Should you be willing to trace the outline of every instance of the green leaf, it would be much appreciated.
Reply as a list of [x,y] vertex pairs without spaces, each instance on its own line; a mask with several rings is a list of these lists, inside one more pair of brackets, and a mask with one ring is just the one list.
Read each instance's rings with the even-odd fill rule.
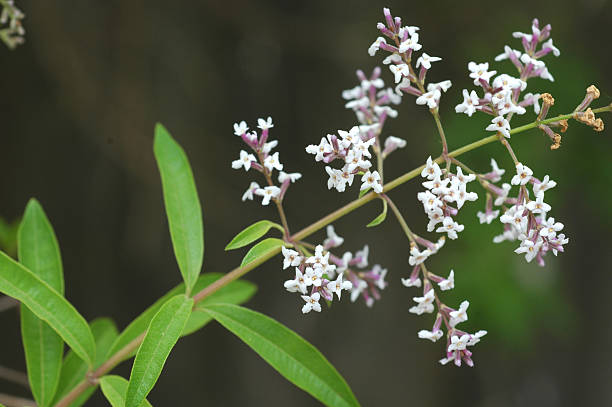
[[[185,291],[184,284],[180,284],[159,299],[139,316],[129,324],[117,339],[113,345],[111,350],[109,356],[114,354],[140,335],[145,332],[149,325],[152,318],[167,300]],[[256,286],[252,283],[244,280],[237,280],[220,289],[199,303],[198,306],[209,303],[215,302],[219,302],[240,304],[246,302],[252,297],[256,290]],[[192,333],[198,330],[208,323],[211,319],[209,315],[197,310],[197,308],[192,314],[182,334],[184,336]],[[204,273],[199,278],[194,288],[196,292],[200,291],[224,275],[221,273]],[[130,358],[133,354],[126,355],[125,359]]]
[[4,253],[0,251],[0,291],[7,295],[20,301],[33,312],[36,316],[49,324],[78,355],[89,364],[93,364],[95,353],[95,343],[90,329],[85,320],[72,305],[55,290],[29,270],[9,257]]
[[245,308],[228,304],[210,304],[203,308],[218,322],[242,340],[283,376],[291,382],[328,406],[340,407],[359,406],[358,402],[346,382],[337,371],[317,349],[291,330],[267,316]]
[[164,199],[171,237],[175,255],[178,265],[186,285],[188,296],[202,268],[204,245],[202,212],[191,168],[185,152],[162,125],[158,123],[155,128],[154,151],[161,177]]
[[266,220],[262,220],[246,228],[233,238],[231,242],[226,246],[225,250],[231,250],[243,247],[257,240],[263,236],[268,232],[270,228],[274,227],[283,232],[282,226],[270,221]]
[[[63,340],[48,324],[37,317],[25,306],[21,304],[21,325],[22,339],[26,358],[27,372],[31,390],[38,406],[45,407],[51,404],[58,385],[63,354]],[[60,294],[64,292],[64,287],[62,263],[58,243],[51,225],[39,203],[35,199],[31,199],[28,204],[18,232],[18,253],[20,262]]]
[[166,360],[181,334],[189,318],[193,305],[193,299],[181,294],[174,297],[167,301],[153,318],[142,343],[139,348],[134,361],[126,394],[125,407],[139,407],[153,387],[160,375]]
[[[128,386],[128,381],[121,376],[111,375],[101,377],[100,381],[101,389],[107,400],[108,400],[112,407],[125,407],[125,397]],[[145,399],[140,406],[152,407],[150,403]]]
[[17,235],[20,224],[20,220],[18,219],[10,223],[6,222],[4,219],[0,218],[0,250],[1,250],[14,257],[17,253]]
[[275,238],[267,238],[254,246],[249,250],[243,259],[241,263],[241,267],[256,260],[261,257],[268,255],[272,252],[277,251],[282,246],[287,244],[283,240]]
[[[72,351],[67,353],[62,366],[61,375],[54,403],[56,403],[82,381],[88,371],[88,365],[84,362]],[[96,342],[96,358],[94,368],[98,368],[110,356],[109,350],[119,334],[113,321],[108,318],[99,318],[91,322],[90,327]],[[83,405],[95,391],[95,387],[88,387],[82,394],[71,403],[69,407],[79,407]]]
[[373,220],[368,224],[367,223],[366,227],[373,227],[378,225],[384,221],[386,217],[387,213],[387,201],[383,199],[383,210],[381,214],[379,215]]

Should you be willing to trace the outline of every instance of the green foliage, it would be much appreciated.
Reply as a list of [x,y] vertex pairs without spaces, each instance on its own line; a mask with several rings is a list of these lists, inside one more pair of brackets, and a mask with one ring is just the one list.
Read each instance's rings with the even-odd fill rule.
[[374,219],[368,224],[365,226],[369,227],[373,227],[378,225],[383,222],[386,218],[388,205],[386,200],[382,199],[383,205],[383,211]]
[[[128,386],[128,381],[121,376],[111,375],[101,377],[100,381],[101,389],[107,400],[108,400],[112,407],[125,407],[125,397]],[[151,407],[151,404],[145,399],[140,405],[141,406]]]
[[263,236],[273,227],[283,231],[282,226],[270,221],[266,220],[262,220],[246,228],[234,237],[230,243],[226,246],[225,250],[232,250],[243,247],[257,240]]
[[[167,293],[159,299],[139,316],[129,324],[116,340],[109,353],[109,356],[115,353],[136,338],[145,332],[154,316],[167,300],[185,291],[184,282]],[[249,300],[256,291],[256,286],[248,281],[241,280],[237,280],[220,289],[199,303],[198,306],[209,303],[216,302],[220,302],[236,304],[240,304]],[[208,323],[211,319],[208,315],[200,311],[199,312],[197,307],[191,315],[186,325],[182,335],[188,335],[198,330]],[[194,287],[194,291],[200,291],[214,282],[224,275],[220,273],[205,273],[200,276]],[[132,355],[126,355],[126,359]]]
[[[26,358],[27,372],[31,390],[38,406],[44,407],[49,406],[52,401],[58,385],[64,347],[62,339],[49,325],[40,319],[25,306],[21,304],[21,325],[22,339]],[[64,290],[64,285],[62,263],[58,244],[53,229],[42,208],[36,200],[32,199],[28,204],[18,232],[18,252],[20,262],[61,295]]]
[[276,238],[267,238],[254,246],[249,250],[243,259],[241,263],[241,267],[269,254],[269,253],[278,249],[282,246],[286,244],[284,241]]
[[158,123],[155,128],[154,151],[161,177],[164,199],[171,237],[175,255],[178,265],[186,285],[186,291],[188,296],[192,289],[202,268],[204,249],[204,242],[202,212],[191,168],[185,152],[162,125]]
[[[87,364],[82,360],[72,351],[67,353],[62,366],[61,374],[54,403],[56,403],[83,380],[89,369]],[[96,359],[94,364],[94,368],[98,368],[110,355],[109,350],[119,334],[113,321],[108,318],[99,318],[91,322],[90,327],[94,337],[96,345]],[[79,407],[83,405],[95,391],[95,387],[88,387],[76,400],[71,403],[69,407]]]
[[337,371],[317,349],[291,330],[267,316],[245,308],[228,304],[212,304],[202,308],[222,325],[238,337],[250,347],[285,378],[326,405],[337,407],[360,406],[346,382]]
[[49,324],[78,355],[89,364],[93,364],[95,353],[95,343],[90,329],[85,320],[72,305],[55,290],[29,270],[9,257],[4,253],[0,252],[0,291],[18,300],[32,311],[35,315]]
[[0,219],[0,249],[12,257],[14,257],[17,253],[17,235],[20,224],[20,220],[16,220],[10,223],[1,218]]
[[189,318],[193,305],[193,299],[181,294],[174,297],[165,303],[152,319],[144,339],[137,352],[131,373],[125,401],[125,407],[139,407],[155,384],[172,349],[178,340]]
[[369,187],[367,188],[366,188],[362,190],[360,190],[358,197],[359,198],[360,198],[369,192],[370,192],[371,188]]

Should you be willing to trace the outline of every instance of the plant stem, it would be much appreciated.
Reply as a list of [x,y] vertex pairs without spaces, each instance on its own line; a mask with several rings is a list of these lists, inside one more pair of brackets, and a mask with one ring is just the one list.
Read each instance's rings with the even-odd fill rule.
[[35,407],[36,403],[32,400],[27,399],[2,393],[0,393],[0,403],[8,407]]
[[416,245],[416,242],[413,234],[407,223],[399,210],[392,200],[385,194],[383,194],[384,199],[388,202],[389,207],[391,208],[399,223],[410,242]]
[[0,366],[0,378],[19,384],[23,386],[27,389],[30,389],[29,385],[29,381],[27,376],[25,373],[15,370],[6,367]]
[[[67,407],[85,390],[89,387],[97,384],[97,379],[105,374],[121,362],[128,355],[140,346],[145,335],[144,333],[113,355],[97,369],[89,374],[69,393],[57,403],[54,407]],[[374,192],[370,192],[338,209],[289,237],[291,241],[298,242],[318,231],[338,219],[357,209],[380,196]],[[194,306],[221,288],[236,280],[273,257],[280,253],[280,247],[267,253],[244,266],[235,268],[193,296]],[[385,193],[405,183],[419,175],[426,165],[421,165],[395,179],[383,186],[383,199]],[[448,153],[448,157],[456,157],[499,139],[496,134],[473,142]],[[517,134],[536,127],[540,125],[573,117],[572,113],[530,123],[511,130],[510,134]],[[612,110],[611,105],[592,110],[595,113]],[[439,164],[446,160],[441,156],[434,160]],[[393,211],[397,214],[395,205],[388,201]],[[411,230],[406,226],[405,232]]]

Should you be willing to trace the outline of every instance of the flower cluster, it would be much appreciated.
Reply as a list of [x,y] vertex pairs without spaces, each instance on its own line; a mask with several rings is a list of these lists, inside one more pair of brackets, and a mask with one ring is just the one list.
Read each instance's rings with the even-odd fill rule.
[[[521,115],[526,112],[525,107],[533,105],[536,114],[541,113],[539,101],[543,95],[529,93],[525,94],[523,100],[519,101],[521,92],[525,90],[527,85],[526,81],[530,78],[537,77],[554,81],[544,62],[539,59],[552,52],[554,56],[559,56],[560,52],[553,44],[552,39],[548,39],[550,35],[551,26],[547,25],[540,30],[538,19],[534,19],[532,25],[532,34],[516,32],[512,35],[522,40],[523,52],[505,46],[504,52],[496,57],[496,62],[509,59],[518,70],[518,78],[504,73],[496,76],[497,71],[489,69],[489,62],[477,63],[472,61],[468,63],[469,76],[473,79],[474,85],[482,88],[484,94],[480,97],[475,90],[463,90],[463,102],[454,107],[457,113],[464,113],[471,116],[478,111],[494,116],[486,130],[496,132],[509,139],[511,128],[509,122],[514,113]],[[539,119],[543,119],[545,115],[540,114]]]
[[[268,141],[269,135],[269,129],[274,127],[271,116],[266,119],[258,118],[258,128],[262,131],[259,137],[256,131],[250,132],[245,120],[234,124],[234,134],[240,137],[245,144],[254,152],[250,153],[244,150],[240,150],[240,158],[232,162],[232,168],[237,169],[243,168],[246,172],[253,168],[263,174],[268,185],[263,187],[256,182],[251,182],[248,188],[242,196],[242,200],[253,200],[255,195],[260,196],[262,205],[268,205],[270,201],[281,202],[290,184],[301,178],[301,173],[287,173],[282,171],[284,167],[280,161],[278,152],[271,153],[278,144],[277,140]],[[279,171],[278,178],[278,187],[273,181],[272,175],[274,170]]]
[[380,68],[376,68],[368,79],[360,69],[356,72],[361,83],[355,87],[342,92],[342,96],[347,102],[345,107],[354,111],[360,125],[354,126],[348,131],[338,130],[338,136],[330,134],[322,138],[318,145],[310,145],[305,148],[307,152],[314,155],[316,161],[322,161],[327,164],[339,159],[343,166],[338,169],[327,166],[325,168],[328,175],[328,189],[334,188],[340,192],[345,192],[347,185],[351,186],[356,176],[361,174],[361,190],[373,189],[376,193],[382,193],[382,180],[378,171],[370,171],[372,155],[370,146],[379,159],[383,159],[398,148],[403,148],[406,144],[405,140],[391,136],[387,137],[382,148],[380,140],[380,135],[385,122],[388,117],[397,118],[397,111],[388,105],[393,104],[399,104],[402,98],[390,88],[384,88],[384,82],[380,77]]
[[25,31],[22,25],[21,20],[25,17],[24,13],[17,8],[14,3],[14,0],[0,0],[0,6],[2,9],[0,13],[0,27],[9,24],[5,27],[0,29],[0,39],[11,49],[13,49],[24,42]]
[[[544,257],[548,251],[552,251],[554,255],[565,250],[563,246],[570,241],[563,233],[559,233],[565,225],[548,216],[551,206],[544,201],[546,191],[556,186],[556,182],[550,179],[547,174],[541,181],[534,177],[531,169],[520,163],[516,167],[516,173],[511,180],[512,185],[505,183],[501,187],[489,182],[482,183],[488,191],[486,212],[482,215],[488,223],[499,215],[499,210],[491,211],[493,205],[502,207],[504,212],[500,219],[504,226],[504,232],[493,239],[496,244],[505,241],[520,241],[520,245],[514,252],[525,255],[525,259],[530,263],[534,258],[539,265],[544,266]],[[518,195],[514,197],[509,196],[513,184],[519,187]],[[535,199],[531,199],[527,186],[530,185]]]
[[386,287],[385,277],[387,270],[378,265],[368,268],[368,259],[369,249],[367,245],[355,254],[346,251],[341,258],[331,254],[330,249],[339,247],[345,240],[336,234],[334,228],[330,224],[327,228],[327,238],[321,245],[314,246],[314,253],[308,253],[304,247],[298,244],[295,250],[286,247],[282,247],[283,263],[283,268],[286,269],[291,267],[295,269],[295,278],[285,281],[284,286],[289,292],[295,292],[300,294],[305,303],[302,308],[303,314],[312,311],[321,312],[321,306],[319,302],[322,298],[331,303],[335,293],[340,301],[342,290],[350,291],[351,302],[355,301],[360,295],[364,298],[368,306],[372,306],[375,299],[380,299],[380,291]]
[[[457,233],[464,230],[464,226],[455,221],[453,218],[463,206],[466,201],[474,201],[478,199],[478,195],[474,192],[467,192],[467,184],[476,178],[474,174],[463,174],[461,167],[456,166],[456,174],[446,171],[442,171],[437,163],[429,157],[424,168],[421,173],[422,177],[429,180],[421,184],[428,190],[417,193],[417,198],[423,205],[424,210],[430,219],[426,229],[430,232],[435,231],[439,233],[446,233],[450,239],[457,239]],[[451,206],[454,202],[455,206]],[[439,223],[441,225],[436,228]]]
[[[438,108],[442,93],[446,92],[451,86],[451,81],[447,80],[437,83],[425,84],[426,76],[433,62],[441,61],[441,58],[429,55],[423,51],[417,59],[414,68],[412,64],[413,53],[420,51],[423,47],[419,42],[419,27],[413,26],[402,26],[401,18],[392,16],[389,9],[384,8],[385,23],[378,22],[377,28],[384,37],[379,36],[370,47],[368,51],[371,56],[375,55],[379,49],[391,53],[383,61],[394,75],[397,94],[406,93],[416,96],[416,103],[420,105],[426,105],[432,110]],[[391,43],[386,43],[388,38]]]
[[[417,304],[410,308],[409,312],[419,315],[433,313],[437,307],[438,311],[433,326],[431,330],[422,330],[418,331],[418,337],[435,342],[444,336],[442,325],[446,328],[447,341],[445,358],[441,359],[439,363],[444,364],[452,361],[460,367],[463,360],[468,366],[473,366],[472,353],[467,347],[475,345],[487,332],[483,330],[471,334],[457,328],[458,323],[467,321],[468,317],[467,312],[469,301],[463,301],[457,310],[442,303],[437,294],[433,283],[438,285],[439,290],[446,291],[455,288],[454,270],[450,271],[448,277],[444,278],[427,270],[424,263],[428,256],[436,252],[444,242],[443,236],[436,245],[417,237],[417,241],[429,248],[420,251],[416,243],[412,244],[409,263],[414,266],[410,278],[401,280],[406,287],[423,287],[423,297],[413,297],[413,301]],[[422,274],[423,280],[422,284],[418,274]]]

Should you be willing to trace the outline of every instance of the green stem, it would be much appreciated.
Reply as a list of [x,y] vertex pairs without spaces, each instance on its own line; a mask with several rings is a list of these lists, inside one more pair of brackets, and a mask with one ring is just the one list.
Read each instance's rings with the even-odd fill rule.
[[[97,379],[111,370],[122,361],[138,347],[144,338],[144,333],[112,356],[97,369],[92,372],[69,393],[57,403],[54,407],[67,407],[85,390],[90,386],[96,385]],[[329,224],[379,197],[376,193],[370,192],[338,209],[291,236],[291,241],[298,242],[320,230]],[[279,248],[269,252],[264,255],[241,267],[235,268],[199,292],[194,297],[194,306],[218,290],[241,277],[253,269],[280,253],[281,249]],[[468,144],[449,153],[447,157],[456,157],[498,140],[497,135],[492,135]],[[383,186],[383,194],[399,186],[420,175],[425,165],[421,165],[397,178]],[[571,118],[573,114],[567,114],[521,126],[511,130],[510,134],[517,134],[536,127],[540,124],[544,124],[565,119]],[[594,113],[606,111],[612,111],[612,104],[598,109],[593,109]],[[436,163],[441,164],[445,160],[441,156],[435,159]],[[395,205],[391,205],[394,212]]]

